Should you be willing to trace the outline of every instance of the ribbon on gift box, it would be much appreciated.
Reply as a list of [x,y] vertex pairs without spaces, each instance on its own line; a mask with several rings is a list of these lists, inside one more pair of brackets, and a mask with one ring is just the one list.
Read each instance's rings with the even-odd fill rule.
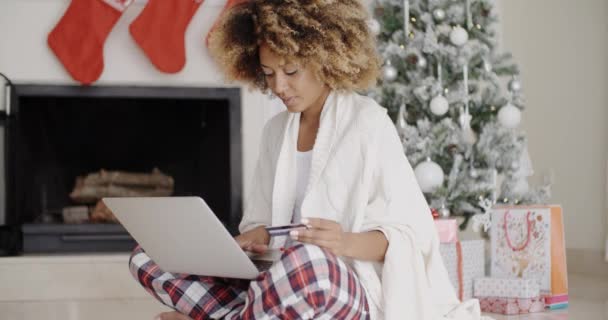
[[462,247],[461,242],[457,240],[454,244],[456,249],[457,263],[457,268],[458,290],[458,296],[459,300],[463,301],[464,294],[463,273],[463,266]]
[[566,295],[549,296],[545,297],[545,301],[547,305],[560,304],[567,303],[568,301],[568,294],[564,294]]
[[440,252],[448,273],[451,282],[458,296],[461,301],[469,299],[473,297],[473,279],[479,278],[485,276],[484,247],[484,240],[466,240],[450,243],[440,243]]
[[463,270],[462,251],[462,247],[460,241],[457,241],[455,245],[456,245],[457,259],[457,272],[459,287],[458,292],[458,296],[460,301],[463,301],[464,292],[463,277]]

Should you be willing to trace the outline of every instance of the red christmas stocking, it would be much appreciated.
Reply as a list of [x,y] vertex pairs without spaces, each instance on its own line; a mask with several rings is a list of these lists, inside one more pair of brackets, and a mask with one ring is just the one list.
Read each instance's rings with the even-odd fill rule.
[[[230,9],[234,6],[244,2],[246,2],[249,0],[227,0],[227,1],[219,17],[221,17],[225,14],[226,11]],[[208,47],[209,39],[210,35],[213,33],[218,26],[219,22],[219,18],[218,19],[214,24],[207,35],[205,42]]]
[[59,22],[49,34],[47,39],[48,45],[74,79],[86,85],[90,84],[97,80],[101,74],[104,67],[103,54],[103,46],[108,35],[124,11],[133,0],[72,0],[68,8]]
[[194,14],[200,6],[203,0],[149,0],[146,6],[140,14],[130,26],[130,32],[132,36],[137,43],[143,50],[153,64],[161,71],[168,73],[175,73],[181,70],[185,64],[185,52],[184,39],[186,29]]

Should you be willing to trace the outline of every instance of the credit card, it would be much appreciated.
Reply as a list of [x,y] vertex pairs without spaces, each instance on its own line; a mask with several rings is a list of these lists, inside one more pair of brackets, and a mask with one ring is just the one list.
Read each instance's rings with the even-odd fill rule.
[[271,237],[272,236],[281,236],[288,235],[290,231],[297,229],[305,229],[308,227],[304,224],[291,224],[289,225],[275,226],[267,227],[265,228]]

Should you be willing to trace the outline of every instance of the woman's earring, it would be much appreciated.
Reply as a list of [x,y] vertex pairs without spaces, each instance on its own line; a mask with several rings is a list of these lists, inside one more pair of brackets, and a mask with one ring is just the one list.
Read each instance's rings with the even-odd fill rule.
[[269,99],[274,99],[278,97],[272,93],[269,93],[268,95]]

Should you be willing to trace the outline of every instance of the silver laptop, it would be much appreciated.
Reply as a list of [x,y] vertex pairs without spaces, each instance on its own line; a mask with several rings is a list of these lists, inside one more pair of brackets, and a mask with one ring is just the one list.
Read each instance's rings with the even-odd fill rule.
[[280,252],[270,251],[263,255],[254,256],[243,251],[224,226],[201,197],[150,197],[132,198],[104,198],[103,201],[132,236],[160,268],[167,272],[246,279],[256,278],[260,272],[266,270],[280,256]]

